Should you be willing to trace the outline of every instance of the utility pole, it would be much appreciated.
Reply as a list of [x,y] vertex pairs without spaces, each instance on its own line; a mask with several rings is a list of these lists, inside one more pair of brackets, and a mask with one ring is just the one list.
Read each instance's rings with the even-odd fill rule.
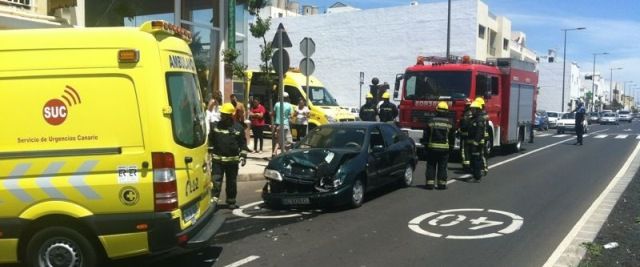
[[446,51],[446,56],[448,62],[450,55],[450,37],[451,19],[451,0],[448,0],[447,19],[447,32]]
[[564,105],[565,87],[565,83],[566,63],[566,55],[567,35],[567,31],[580,30],[584,30],[587,28],[585,27],[577,27],[579,28],[566,29],[562,29],[563,32],[564,30],[564,38],[563,59],[563,66],[562,87],[561,108],[560,110],[561,112],[565,110]]

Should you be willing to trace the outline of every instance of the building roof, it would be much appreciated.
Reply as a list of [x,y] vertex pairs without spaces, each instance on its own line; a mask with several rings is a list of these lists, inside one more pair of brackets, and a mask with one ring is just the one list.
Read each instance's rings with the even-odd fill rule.
[[347,7],[349,7],[349,5],[347,5],[341,2],[337,2],[335,3],[328,8],[332,8]]

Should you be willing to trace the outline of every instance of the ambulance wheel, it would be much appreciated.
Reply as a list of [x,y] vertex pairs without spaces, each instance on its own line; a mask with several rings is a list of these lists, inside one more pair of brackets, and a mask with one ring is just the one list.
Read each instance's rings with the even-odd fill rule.
[[27,245],[25,259],[27,266],[32,267],[59,266],[89,267],[98,265],[98,256],[96,252],[98,248],[94,247],[90,241],[84,236],[78,232],[65,227],[54,226],[45,228],[36,233],[30,240]]

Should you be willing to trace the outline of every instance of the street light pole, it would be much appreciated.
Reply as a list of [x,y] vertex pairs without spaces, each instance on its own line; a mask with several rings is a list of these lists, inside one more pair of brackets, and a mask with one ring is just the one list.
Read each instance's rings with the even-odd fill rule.
[[613,70],[621,70],[624,68],[619,67],[617,68],[610,68],[611,73],[610,74],[610,95],[609,102],[611,106],[613,103]]
[[595,101],[595,71],[596,65],[595,67],[596,61],[596,56],[599,55],[606,55],[609,53],[607,52],[604,52],[600,53],[594,53],[593,56],[594,58],[593,63],[592,82],[592,91],[591,89],[592,97],[592,101],[590,111],[594,111]]
[[448,62],[450,55],[450,37],[451,19],[451,0],[448,0],[448,7],[447,12],[448,10],[447,19],[447,33],[446,52],[446,56]]
[[565,32],[564,33],[564,37],[563,58],[563,66],[562,87],[561,108],[560,111],[564,113],[564,105],[565,87],[565,83],[566,63],[566,53],[567,35],[567,31],[578,30],[583,30],[587,28],[583,27],[577,27],[579,28],[565,29],[560,29]]

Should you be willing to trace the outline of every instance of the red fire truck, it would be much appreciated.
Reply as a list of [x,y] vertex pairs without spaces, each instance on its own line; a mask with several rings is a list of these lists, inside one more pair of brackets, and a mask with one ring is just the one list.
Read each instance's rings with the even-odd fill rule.
[[[487,143],[487,150],[492,151],[494,147],[507,147],[514,151],[519,151],[526,136],[530,134],[534,119],[537,93],[538,73],[534,63],[508,58],[500,58],[484,61],[474,60],[467,56],[446,58],[434,57],[418,57],[416,65],[408,67],[404,74],[398,74],[396,78],[394,98],[400,100],[399,111],[399,123],[402,130],[415,140],[419,150],[423,150],[422,144],[418,144],[423,135],[423,129],[429,118],[435,116],[435,108],[439,101],[446,101],[458,127],[464,109],[465,99],[484,98],[486,110],[490,119],[487,130],[490,137]],[[460,140],[457,138],[456,148]]]

